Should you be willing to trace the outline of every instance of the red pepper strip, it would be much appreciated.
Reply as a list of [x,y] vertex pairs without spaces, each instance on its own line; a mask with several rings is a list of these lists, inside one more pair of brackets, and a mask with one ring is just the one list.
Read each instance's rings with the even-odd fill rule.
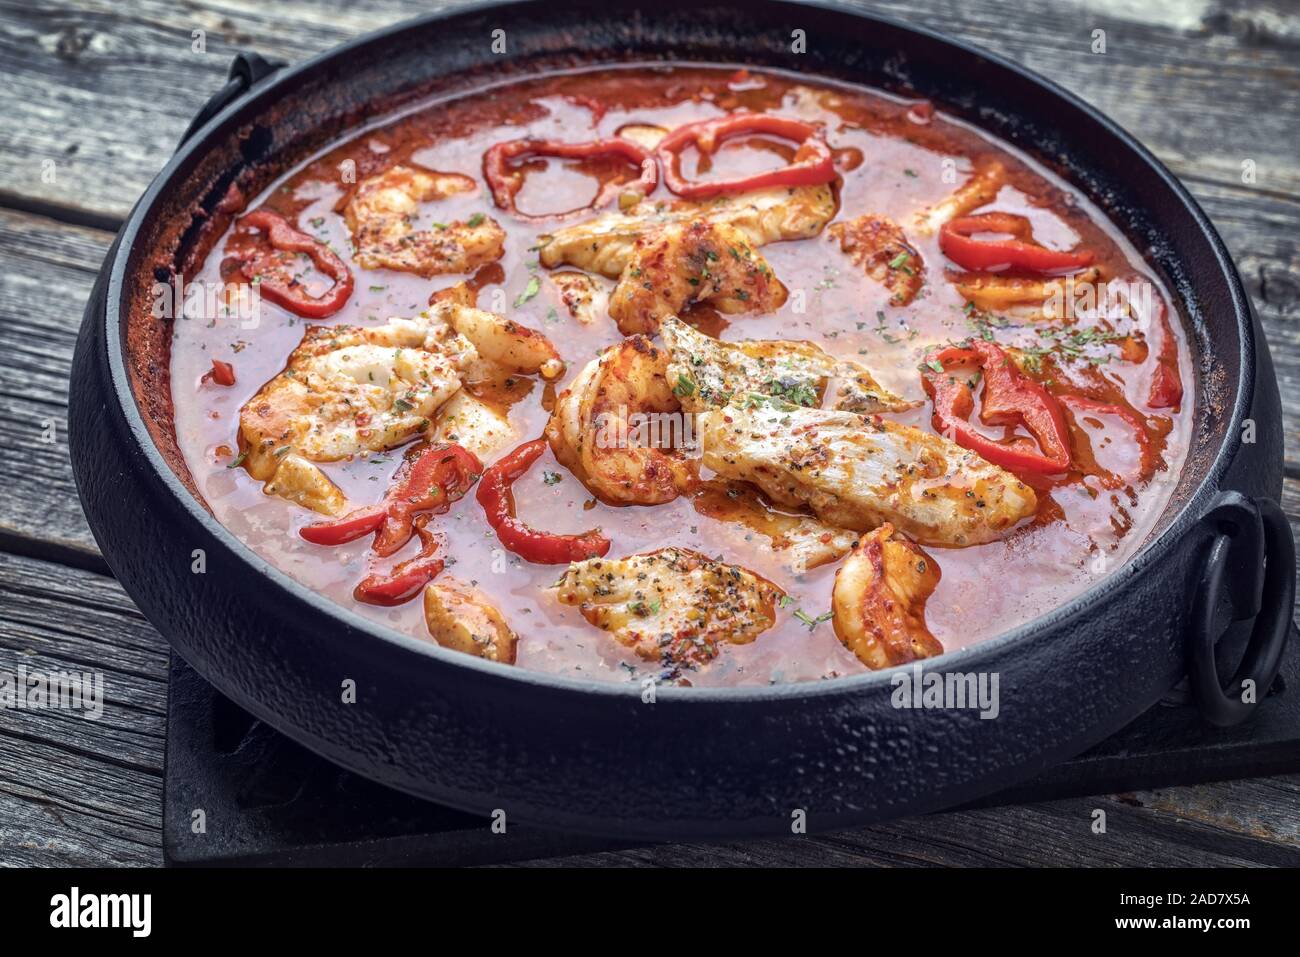
[[251,279],[262,274],[259,286],[260,294],[300,316],[308,318],[326,318],[341,309],[352,293],[354,281],[347,264],[328,247],[292,226],[279,213],[263,208],[245,215],[238,225],[262,230],[271,249],[283,252],[300,253],[309,257],[317,269],[334,280],[334,284],[323,296],[316,298],[306,295],[304,288],[293,277],[286,282],[277,277],[282,267],[268,252],[259,252],[241,264],[241,271]]
[[484,473],[476,494],[479,504],[483,507],[488,521],[505,547],[530,562],[541,564],[563,564],[606,555],[612,542],[596,529],[578,535],[549,533],[535,530],[517,519],[511,484],[525,473],[547,447],[547,440],[540,438],[523,444],[487,469]]
[[[974,340],[969,348],[948,348],[927,356],[923,384],[934,404],[933,423],[937,431],[952,435],[957,444],[974,451],[990,462],[1012,470],[1053,474],[1066,471],[1071,463],[1068,433],[1061,410],[1055,399],[1038,383],[1022,374],[998,345],[983,340]],[[935,363],[976,361],[983,368],[984,388],[980,419],[987,424],[1022,424],[1034,435],[1042,451],[1031,450],[1025,439],[1003,444],[980,434],[969,426],[968,420],[974,406],[973,390],[969,382],[932,367]]]
[[[734,113],[721,118],[685,124],[676,128],[659,142],[656,152],[663,169],[665,183],[672,192],[685,198],[698,199],[777,186],[819,185],[830,182],[836,176],[831,150],[814,125],[794,119],[755,113]],[[693,142],[702,153],[714,153],[722,140],[742,133],[764,133],[802,144],[793,162],[780,168],[737,178],[694,182],[683,179],[679,167],[681,150]]]
[[444,569],[445,563],[437,554],[441,547],[441,541],[427,526],[430,516],[422,515],[415,520],[414,531],[419,534],[422,544],[420,552],[416,557],[400,563],[386,576],[372,574],[359,583],[354,590],[354,597],[359,601],[370,604],[385,606],[399,605],[413,598],[434,578]]
[[[950,220],[941,227],[939,238],[940,248],[947,257],[967,271],[986,271],[1011,267],[1041,273],[1048,273],[1077,268],[1090,264],[1094,257],[1092,251],[1066,252],[1051,250],[1033,242],[1029,221],[1023,216],[993,212]],[[979,233],[1005,234],[1014,238],[984,240],[971,238]]]
[[1110,475],[1103,477],[1102,484],[1108,488],[1117,488],[1149,479],[1155,470],[1155,459],[1144,421],[1134,410],[1126,406],[1098,401],[1084,396],[1064,395],[1058,401],[1075,415],[1087,414],[1114,415],[1130,428],[1139,446],[1139,461],[1137,473],[1126,478]]
[[[549,140],[521,139],[498,143],[485,152],[483,160],[484,175],[497,206],[525,220],[540,220],[568,214],[560,213],[533,215],[521,212],[516,206],[515,199],[524,182],[523,172],[510,167],[509,161],[524,156],[549,156],[568,159],[583,159],[607,156],[621,157],[640,167],[641,172],[636,184],[644,195],[649,195],[657,185],[658,177],[655,159],[649,151],[629,140],[613,138],[579,143],[567,143]],[[605,184],[595,198],[584,209],[598,209],[611,201],[630,184],[612,181]]]
[[236,384],[235,372],[232,365],[225,361],[212,359],[212,369],[202,377],[204,381],[210,380],[221,386],[230,387]]
[[409,541],[413,533],[413,518],[417,512],[445,513],[453,503],[463,497],[481,474],[483,468],[477,457],[460,446],[452,444],[423,446],[407,456],[396,474],[394,483],[380,504],[358,509],[341,518],[309,525],[300,530],[300,536],[313,543],[332,546],[352,541],[372,531],[377,533],[371,549],[379,556],[393,555]]
[[1153,408],[1174,408],[1181,404],[1183,390],[1178,365],[1178,353],[1177,344],[1168,317],[1167,307],[1162,297],[1157,296],[1151,327],[1157,341],[1151,349],[1155,363],[1149,388],[1148,404]]

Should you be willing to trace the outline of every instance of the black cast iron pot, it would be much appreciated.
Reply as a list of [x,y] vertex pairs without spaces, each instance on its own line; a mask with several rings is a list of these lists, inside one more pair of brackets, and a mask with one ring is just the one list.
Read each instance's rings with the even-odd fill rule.
[[[832,829],[948,806],[1013,784],[1106,738],[1187,677],[1209,722],[1225,725],[1248,717],[1253,706],[1240,700],[1243,678],[1268,688],[1290,628],[1295,560],[1290,530],[1278,507],[1283,461],[1279,395],[1266,343],[1224,245],[1192,198],[1141,145],[1082,101],[1012,63],[919,29],[840,9],[775,2],[738,4],[577,2],[485,5],[388,28],[289,70],[241,56],[231,79],[136,206],[103,266],[81,329],[73,374],[71,424],[73,462],[87,517],[108,563],[145,614],[203,676],[237,703],[317,753],[384,784],[458,808],[593,833],[674,839],[786,833],[798,808],[812,829]],[[1083,189],[1122,227],[1178,296],[1197,358],[1194,443],[1173,500],[1141,553],[1079,598],[1013,633],[925,662],[926,671],[998,673],[1001,713],[986,721],[974,710],[902,710],[891,706],[891,673],[756,689],[659,688],[655,703],[643,703],[640,688],[583,682],[489,663],[384,629],[298,585],[241,544],[206,512],[176,450],[170,415],[166,326],[138,309],[153,282],[182,270],[226,222],[221,201],[234,181],[250,195],[303,155],[360,121],[421,97],[554,67],[627,60],[681,59],[785,68],[925,96],[1043,159]],[[1226,623],[1254,619],[1233,677],[1220,678]],[[347,680],[356,682],[356,703],[342,702]],[[191,570],[201,548],[207,571]]]

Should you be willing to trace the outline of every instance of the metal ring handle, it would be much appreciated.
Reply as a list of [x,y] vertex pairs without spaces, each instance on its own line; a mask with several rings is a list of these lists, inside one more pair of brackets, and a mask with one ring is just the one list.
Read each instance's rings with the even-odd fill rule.
[[232,61],[228,73],[228,81],[220,90],[213,94],[196,115],[178,142],[178,148],[186,142],[213,117],[267,76],[285,66],[283,61],[269,61],[254,52],[239,52]]
[[[1260,600],[1248,644],[1239,667],[1226,686],[1221,683],[1215,661],[1215,647],[1221,636],[1215,622],[1215,610],[1226,589],[1233,588],[1228,575],[1228,560],[1234,537],[1230,531],[1219,531],[1212,543],[1193,606],[1192,621],[1190,681],[1202,714],[1209,723],[1224,728],[1248,719],[1276,676],[1292,624],[1296,587],[1296,550],[1290,523],[1276,502],[1268,499],[1242,500],[1232,505],[1233,510],[1249,507],[1262,524],[1262,536],[1255,551],[1264,571]],[[1254,682],[1255,700],[1243,701],[1243,683],[1248,680]]]

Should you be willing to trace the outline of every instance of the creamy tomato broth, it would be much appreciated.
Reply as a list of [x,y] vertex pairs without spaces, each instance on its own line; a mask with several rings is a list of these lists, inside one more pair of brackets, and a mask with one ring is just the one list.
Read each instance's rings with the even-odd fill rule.
[[[796,340],[865,366],[881,388],[915,404],[879,418],[952,438],[978,455],[993,442],[1031,462],[1053,452],[1026,420],[980,421],[989,372],[972,359],[972,343],[993,343],[1008,356],[1020,381],[1042,386],[1068,433],[1068,467],[1044,471],[1013,456],[1007,474],[1033,490],[1037,506],[986,542],[914,544],[941,575],[931,594],[910,605],[905,583],[874,582],[872,601],[845,604],[858,623],[831,620],[835,574],[864,549],[803,571],[765,535],[719,511],[692,485],[661,505],[610,504],[546,450],[512,486],[518,518],[540,532],[564,534],[599,528],[610,544],[605,561],[677,546],[741,567],[773,585],[770,627],[685,657],[631,648],[557,595],[568,564],[532,563],[504,546],[472,489],[426,520],[445,566],[431,582],[458,581],[488,600],[516,638],[515,665],[581,677],[630,682],[651,675],[698,685],[736,685],[834,678],[936,652],[923,636],[862,655],[853,634],[878,647],[900,629],[925,629],[944,651],[967,646],[1030,620],[1085,590],[1128,559],[1148,536],[1185,460],[1191,415],[1191,367],[1176,314],[1161,328],[1152,314],[1171,300],[1127,241],[1081,193],[1024,155],[923,103],[789,75],[687,66],[606,69],[546,76],[427,106],[371,125],[303,164],[246,204],[246,212],[269,208],[348,264],[353,288],[338,311],[317,320],[262,295],[256,325],[225,308],[195,309],[174,324],[171,379],[178,441],[198,487],[219,520],[267,561],[342,605],[412,636],[433,640],[420,594],[392,607],[356,600],[355,588],[421,551],[417,535],[393,555],[376,556],[370,533],[340,545],[313,544],[299,531],[332,517],[269,492],[249,474],[250,439],[241,435],[240,412],[282,370],[309,325],[374,327],[426,311],[433,293],[469,279],[478,306],[546,336],[564,362],[563,375],[505,374],[462,387],[508,419],[511,434],[481,462],[487,468],[524,442],[542,437],[558,397],[602,350],[626,339],[605,309],[588,322],[573,316],[552,276],[582,269],[538,261],[547,236],[635,205],[638,167],[624,156],[514,156],[505,169],[522,177],[511,211],[496,204],[484,174],[484,153],[498,143],[526,138],[578,143],[630,136],[653,140],[686,124],[741,113],[767,114],[811,123],[833,156],[833,218],[807,238],[752,244],[787,293],[779,307],[743,312],[749,300],[686,302],[678,312],[688,325],[721,341]],[[344,210],[361,185],[398,166],[460,175],[452,192],[417,204],[409,226],[442,234],[451,224],[500,225],[501,253],[465,273],[431,274],[361,266]],[[760,128],[721,139],[710,154],[691,142],[679,149],[680,177],[703,184],[779,169],[816,151]],[[1059,316],[1035,303],[1001,301],[1015,278],[1030,286],[1072,275],[1102,284],[1138,276],[1154,294],[1145,312],[1111,302]],[[315,463],[347,501],[333,519],[382,501],[415,434],[389,448]],[[237,222],[190,281],[215,286],[249,280],[229,265],[242,244],[266,243],[265,232]],[[898,225],[904,245],[872,258],[834,226],[871,214]],[[279,255],[302,285],[292,294],[324,302],[338,283],[319,258],[294,250]],[[936,416],[948,378],[974,383],[975,412]],[[972,271],[947,256],[940,241],[965,262],[1019,241],[1025,262]],[[929,213],[931,225],[996,212],[1022,217],[1013,227],[979,219],[954,239],[921,224]],[[755,407],[832,406],[834,380],[824,396],[799,394],[735,401]],[[777,513],[816,515],[748,484],[729,486]],[[943,203],[998,166],[982,197],[944,211]],[[659,612],[657,592],[616,611],[636,623]],[[1035,250],[1087,252],[1087,266],[1037,261]],[[696,450],[681,456],[703,483],[715,478]],[[601,209],[583,209],[610,182],[626,186]],[[648,202],[677,203],[660,170]],[[852,539],[881,523],[857,518]],[[1170,391],[1172,378],[1189,385],[1180,400]],[[617,280],[600,276],[595,288],[608,293]]]

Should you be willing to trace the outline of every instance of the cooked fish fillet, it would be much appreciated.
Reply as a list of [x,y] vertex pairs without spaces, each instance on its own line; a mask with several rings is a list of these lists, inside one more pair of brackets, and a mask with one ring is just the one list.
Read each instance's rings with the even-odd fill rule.
[[940,581],[940,569],[931,557],[887,523],[854,543],[852,554],[837,571],[832,596],[832,624],[839,640],[870,669],[881,669],[940,654],[944,649],[925,624],[925,603]]
[[696,419],[705,465],[722,477],[752,482],[780,505],[808,505],[820,518],[834,525],[866,532],[888,521],[922,544],[957,546],[993,541],[1036,510],[1035,492],[1011,474],[983,460],[979,455],[933,434],[873,416],[768,403],[751,408],[728,407],[701,413]]
[[430,438],[432,442],[455,443],[472,453],[482,462],[490,461],[496,453],[516,442],[519,438],[516,430],[502,414],[470,393],[462,389],[446,402],[438,412]]
[[610,297],[609,313],[625,335],[656,333],[663,317],[676,314],[692,303],[707,302],[723,313],[770,312],[782,306],[788,293],[761,255],[754,249],[743,232],[728,225],[698,220],[671,224],[638,237],[625,270]]
[[504,249],[505,232],[494,220],[479,213],[466,222],[438,223],[425,230],[416,230],[415,223],[422,204],[457,194],[472,192],[477,188],[472,177],[423,169],[412,164],[396,166],[359,183],[344,209],[344,218],[353,238],[355,263],[365,269],[389,269],[414,273],[423,277],[468,272],[502,257]]
[[835,213],[835,198],[828,185],[789,188],[777,187],[697,202],[685,201],[671,202],[644,200],[624,212],[610,212],[541,237],[540,262],[549,269],[566,264],[616,280],[628,265],[637,238],[650,230],[670,224],[701,220],[728,225],[741,231],[751,245],[758,246],[783,240],[804,239],[818,235]]
[[848,221],[833,224],[828,231],[839,241],[842,251],[870,277],[885,286],[891,293],[891,305],[900,306],[911,304],[923,286],[925,279],[925,265],[920,253],[907,239],[900,227],[888,218],[873,214],[867,214]]
[[855,361],[836,358],[810,342],[779,340],[744,340],[726,343],[702,333],[672,315],[662,319],[660,332],[671,356],[666,376],[686,411],[696,412],[726,404],[734,397],[744,398],[753,394],[777,396],[797,405],[818,407],[831,386],[836,409],[865,413],[901,411],[915,406],[879,384],[868,368]]
[[778,511],[765,504],[755,488],[747,483],[717,480],[698,483],[693,493],[693,506],[702,514],[724,523],[724,536],[733,532],[736,538],[749,542],[757,535],[763,538],[767,547],[779,555],[794,574],[832,562],[849,552],[858,536],[856,532],[830,525],[812,516]]
[[443,324],[426,315],[416,319],[394,319],[381,327],[310,326],[290,356],[285,369],[264,385],[241,409],[240,430],[245,455],[244,466],[252,477],[268,483],[266,490],[322,512],[333,513],[343,506],[343,496],[312,462],[336,461],[362,452],[389,449],[412,439],[427,428],[435,412],[461,387],[460,370],[473,354],[472,346]]
[[687,549],[671,547],[618,559],[595,558],[571,564],[557,584],[559,602],[577,606],[586,619],[646,660],[657,660],[670,667],[696,667],[715,659],[724,643],[747,644],[775,623],[775,606],[782,593],[773,583],[740,566],[726,563]]

